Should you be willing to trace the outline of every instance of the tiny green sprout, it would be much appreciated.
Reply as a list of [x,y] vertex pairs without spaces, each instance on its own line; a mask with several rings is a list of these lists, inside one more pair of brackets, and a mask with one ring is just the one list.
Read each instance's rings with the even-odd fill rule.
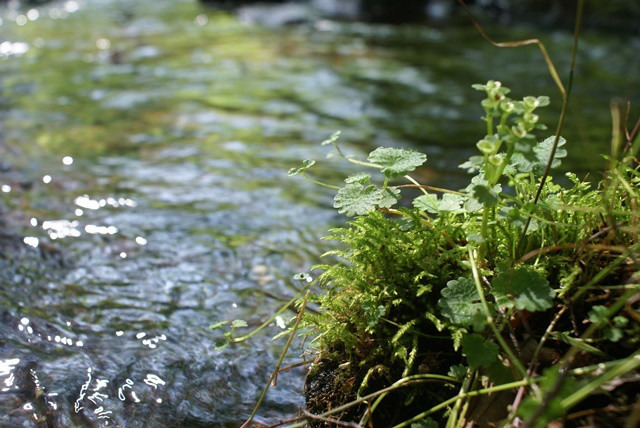
[[300,174],[304,174],[307,170],[308,169],[316,163],[316,161],[314,160],[307,159],[303,161],[303,165],[301,167],[289,169],[288,174],[288,176],[294,176]]
[[307,273],[299,273],[295,275],[294,274],[293,279],[297,281],[310,283],[312,281],[312,277]]
[[617,342],[622,338],[624,334],[622,329],[628,324],[628,319],[621,316],[616,316],[610,321],[608,318],[608,309],[604,306],[598,305],[593,307],[589,313],[589,319],[593,324],[598,324],[602,331],[604,337],[612,342]]
[[233,320],[231,324],[232,329],[238,328],[247,327],[248,325],[246,321],[239,319],[235,319],[237,320]]
[[488,80],[487,85],[486,84],[487,91],[491,92],[494,91],[498,90],[502,87],[502,83],[499,81]]
[[209,326],[210,331],[211,330],[214,330],[219,329],[229,324],[229,322],[227,321],[220,321],[218,322],[213,324]]
[[341,134],[341,132],[342,131],[338,130],[327,139],[322,142],[321,145],[324,146],[332,144],[335,145]]

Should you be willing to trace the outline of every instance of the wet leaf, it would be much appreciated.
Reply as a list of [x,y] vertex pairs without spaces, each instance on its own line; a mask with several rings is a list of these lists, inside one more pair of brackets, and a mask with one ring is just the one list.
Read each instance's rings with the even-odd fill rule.
[[493,206],[497,204],[499,200],[498,194],[492,189],[484,185],[477,185],[473,187],[473,196],[477,201],[485,206]]
[[334,198],[334,208],[348,216],[363,215],[375,209],[378,205],[384,201],[386,197],[381,190],[372,185],[365,187],[359,183],[351,183],[340,189]]
[[395,178],[403,176],[412,171],[417,167],[422,165],[427,159],[426,155],[411,150],[383,147],[379,147],[369,154],[368,161],[382,166],[382,171],[388,178]]
[[459,364],[451,366],[447,374],[447,375],[460,381],[462,381],[465,377],[467,373],[468,369],[469,368],[463,365]]
[[432,194],[426,194],[416,197],[413,201],[413,206],[418,209],[429,212],[434,214],[438,212],[438,199],[436,195]]
[[247,327],[248,325],[245,320],[237,319],[232,321],[231,326],[233,328],[238,328]]
[[355,183],[359,183],[363,185],[370,183],[371,178],[369,174],[365,173],[359,173],[350,176],[345,179],[345,183],[350,184]]
[[400,190],[393,188],[388,188],[381,190],[382,195],[382,199],[377,205],[384,208],[390,208],[398,202],[400,198]]
[[498,351],[498,346],[494,343],[488,340],[486,340],[479,334],[474,333],[465,335],[462,340],[462,351],[464,355],[466,355],[470,367],[474,368],[483,367],[489,367],[497,359]]
[[492,292],[496,300],[497,305],[504,308],[515,308],[532,312],[546,310],[552,306],[555,293],[551,288],[545,276],[530,266],[523,265],[517,268],[498,273],[494,278],[492,282]]
[[482,305],[473,280],[461,277],[456,280],[452,280],[447,283],[447,287],[441,291],[442,297],[438,302],[438,305],[441,309],[442,314],[451,320],[451,322],[457,325],[466,327],[473,326],[475,330],[479,331],[483,329],[486,323],[486,319],[483,313]]
[[211,330],[214,330],[222,328],[222,327],[227,325],[230,323],[227,321],[220,321],[209,326],[210,331]]

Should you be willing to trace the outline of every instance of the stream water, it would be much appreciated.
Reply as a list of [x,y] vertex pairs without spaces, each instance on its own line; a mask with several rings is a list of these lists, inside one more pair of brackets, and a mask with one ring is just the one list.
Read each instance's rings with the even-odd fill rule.
[[[255,327],[298,290],[292,275],[309,270],[329,244],[317,240],[330,225],[345,221],[332,210],[332,193],[285,174],[304,158],[324,159],[328,149],[317,144],[339,128],[347,151],[361,155],[377,145],[411,146],[429,154],[428,167],[417,172],[418,180],[459,189],[466,177],[456,166],[471,155],[483,129],[478,95],[469,85],[492,78],[503,80],[518,95],[547,94],[554,102],[543,117],[553,127],[560,100],[536,48],[501,50],[488,46],[468,23],[446,27],[373,25],[313,19],[298,25],[268,29],[207,8],[194,1],[68,0],[30,9],[12,2],[0,9],[0,196],[7,224],[25,239],[0,262],[0,426],[235,427],[248,416],[279,355],[284,341],[271,339],[293,315],[289,313],[250,342],[216,350],[217,333],[207,328],[218,320],[243,319]],[[570,156],[564,167],[596,172],[603,162],[595,153],[607,151],[609,136],[609,98],[638,95],[638,40],[588,33],[583,40],[574,96],[566,131]],[[282,374],[260,411],[260,420],[266,422],[292,415],[302,403],[303,368]],[[545,34],[545,41],[560,70],[566,70],[572,34],[559,31]],[[333,158],[317,169],[317,177],[337,183],[353,170]],[[494,29],[500,39],[530,36],[534,29]],[[300,361],[300,346],[296,346],[284,364]]]

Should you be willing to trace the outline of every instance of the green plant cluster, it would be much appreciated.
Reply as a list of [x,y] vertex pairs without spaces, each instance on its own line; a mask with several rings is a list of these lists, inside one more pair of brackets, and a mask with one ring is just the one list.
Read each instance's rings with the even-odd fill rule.
[[[609,158],[610,169],[605,179],[595,185],[567,172],[568,186],[561,186],[545,175],[546,167],[557,168],[566,155],[564,138],[554,136],[540,140],[534,133],[545,129],[534,111],[550,103],[547,97],[508,98],[510,91],[497,80],[472,87],[484,93],[486,135],[477,142],[479,153],[460,166],[472,174],[468,187],[460,190],[439,189],[420,184],[408,174],[425,163],[426,155],[398,148],[376,148],[365,161],[346,155],[338,144],[339,132],[322,144],[333,145],[338,156],[357,165],[379,170],[381,174],[358,173],[346,178],[342,187],[320,182],[310,177],[311,159],[289,173],[337,189],[333,207],[354,219],[346,226],[332,230],[328,238],[342,243],[340,249],[329,253],[339,261],[316,267],[323,272],[315,283],[322,289],[310,298],[321,310],[304,315],[302,324],[313,336],[322,356],[350,366],[349,374],[356,378],[353,399],[371,391],[370,380],[383,372],[386,385],[421,373],[449,377],[439,392],[425,394],[418,385],[407,389],[405,400],[414,417],[399,426],[408,426],[436,413],[452,428],[466,421],[513,421],[518,417],[539,427],[562,416],[601,388],[613,373],[621,377],[639,368],[640,318],[631,303],[640,290],[633,274],[638,271],[638,201],[640,176],[633,156],[638,147],[632,146],[616,158]],[[514,402],[497,415],[469,409],[470,397],[503,391]],[[578,359],[583,365],[604,363],[612,365],[604,374],[579,369]],[[408,202],[402,198],[401,192],[409,188],[422,193]],[[361,422],[376,417],[370,409]],[[512,397],[520,387],[524,392],[518,400]]]

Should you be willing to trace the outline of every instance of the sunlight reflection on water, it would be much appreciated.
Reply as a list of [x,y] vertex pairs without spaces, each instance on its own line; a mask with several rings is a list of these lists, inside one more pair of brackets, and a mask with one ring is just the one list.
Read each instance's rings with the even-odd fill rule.
[[[22,229],[18,262],[0,258],[0,289],[6,301],[0,311],[0,388],[11,393],[0,395],[0,426],[22,426],[45,413],[58,426],[110,425],[133,426],[235,426],[246,417],[278,357],[282,345],[269,339],[286,328],[292,314],[279,316],[263,337],[221,351],[215,348],[220,335],[207,327],[218,320],[245,319],[250,326],[258,325],[299,288],[290,275],[309,268],[326,247],[317,238],[331,223],[344,221],[331,210],[333,195],[302,181],[287,179],[286,170],[304,158],[324,159],[328,152],[317,143],[342,128],[346,149],[362,158],[372,145],[418,145],[431,156],[423,178],[457,183],[456,166],[467,155],[478,129],[476,104],[468,85],[483,74],[472,67],[485,52],[468,37],[475,31],[366,25],[320,20],[313,25],[266,31],[204,8],[195,1],[138,1],[95,0],[55,2],[38,8],[2,10],[0,66],[6,88],[0,108],[1,138],[26,151],[24,177],[1,164],[0,201]],[[301,403],[303,370],[289,372],[269,395],[262,412],[265,422],[292,414]],[[317,174],[337,185],[353,170],[329,159],[330,166]],[[545,71],[518,80],[545,89]],[[463,50],[451,52],[450,45],[458,40]],[[483,66],[499,71],[496,60]],[[557,41],[570,45],[570,35]],[[293,351],[290,363],[300,359]]]

